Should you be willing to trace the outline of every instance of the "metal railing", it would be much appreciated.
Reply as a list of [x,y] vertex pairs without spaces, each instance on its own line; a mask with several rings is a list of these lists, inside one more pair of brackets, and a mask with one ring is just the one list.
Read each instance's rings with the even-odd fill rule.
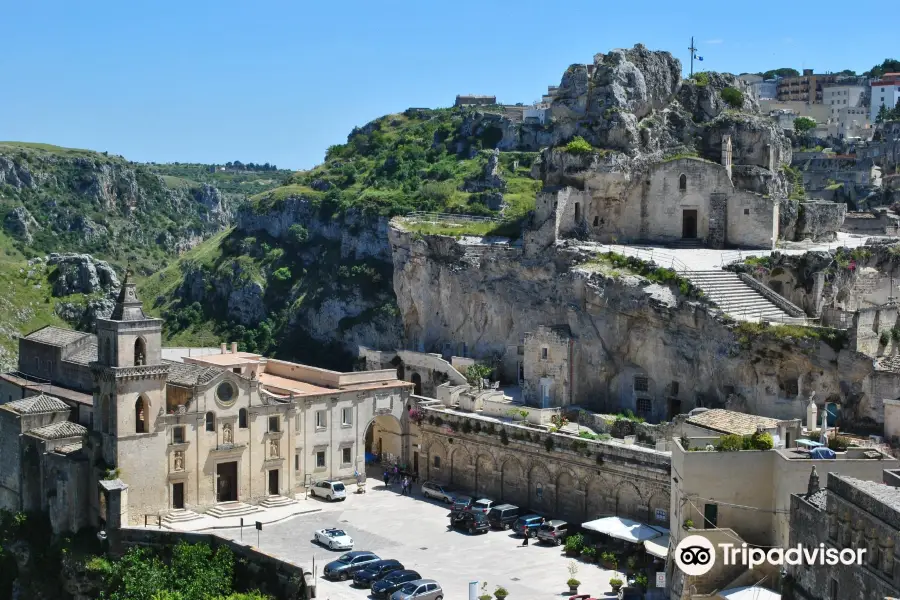
[[598,246],[602,249],[601,253],[612,252],[623,255],[642,259],[653,263],[662,268],[669,268],[680,273],[690,274],[695,272],[682,261],[673,255],[651,248],[650,250],[636,247],[606,244]]
[[493,217],[488,217],[471,215],[448,213],[435,213],[416,211],[407,214],[404,218],[409,220],[443,222],[479,222],[498,223],[503,220]]

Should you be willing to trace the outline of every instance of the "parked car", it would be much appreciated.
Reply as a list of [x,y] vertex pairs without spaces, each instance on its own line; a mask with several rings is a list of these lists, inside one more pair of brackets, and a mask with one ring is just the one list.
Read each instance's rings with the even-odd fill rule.
[[317,483],[309,489],[312,496],[325,498],[330,501],[341,500],[346,500],[346,489],[343,483],[339,481],[335,481],[325,480]]
[[487,516],[491,526],[497,529],[508,529],[519,517],[522,511],[519,507],[509,504],[503,504],[492,506]]
[[354,542],[352,538],[343,530],[334,528],[322,529],[315,532],[315,541],[327,547],[332,550],[352,550]]
[[565,521],[559,520],[551,520],[541,525],[537,531],[537,541],[559,545],[564,542],[570,533],[571,525]]
[[370,564],[355,573],[354,578],[354,585],[361,587],[368,588],[376,581],[392,572],[397,571],[404,570],[404,566],[399,561],[391,559],[380,560]]
[[644,600],[644,594],[641,588],[635,587],[624,587],[619,590],[617,598],[619,600]]
[[392,594],[401,588],[404,584],[421,579],[420,574],[413,570],[402,570],[391,572],[383,578],[373,583],[371,589],[371,595],[377,599],[386,599],[390,598]]
[[486,516],[482,513],[467,511],[454,511],[450,513],[450,522],[452,527],[465,530],[472,534],[479,532],[486,532],[491,528]]
[[405,584],[391,596],[391,600],[443,600],[443,590],[436,581],[428,579],[420,579]]
[[344,554],[336,560],[325,565],[323,572],[323,576],[327,579],[332,579],[346,580],[352,577],[355,572],[374,562],[381,560],[379,556],[371,552],[363,551],[352,551]]
[[519,517],[515,522],[512,527],[515,533],[520,535],[524,535],[526,530],[528,530],[533,534],[542,525],[544,521],[543,517],[532,514]]
[[421,486],[421,490],[424,497],[427,498],[439,500],[448,504],[452,504],[455,500],[457,493],[448,486],[445,486],[432,481],[426,481]]
[[480,499],[475,501],[469,506],[469,510],[475,512],[480,512],[484,514],[488,514],[491,509],[496,503],[489,499]]
[[459,496],[454,499],[452,509],[450,510],[457,511],[466,510],[470,508],[473,502],[473,498],[466,496]]

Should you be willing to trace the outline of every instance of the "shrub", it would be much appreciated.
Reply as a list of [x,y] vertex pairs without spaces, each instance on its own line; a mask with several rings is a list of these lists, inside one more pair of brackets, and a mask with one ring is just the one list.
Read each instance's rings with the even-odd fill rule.
[[564,550],[567,552],[576,553],[580,553],[584,547],[584,538],[582,534],[575,534],[567,538],[564,545]]
[[619,578],[614,577],[609,580],[609,584],[613,587],[620,587],[624,584],[623,580]]
[[581,550],[581,555],[586,558],[590,559],[596,556],[597,552],[596,548],[589,546],[584,546]]
[[708,73],[704,72],[699,72],[694,74],[693,79],[698,87],[706,87],[709,83],[709,77]]
[[566,152],[573,154],[587,154],[593,152],[593,148],[582,136],[576,136],[566,144],[565,148]]
[[576,588],[580,585],[580,581],[574,578],[571,578],[567,580],[567,584],[571,587],[576,587]]
[[648,579],[646,575],[642,573],[640,573],[635,576],[635,584],[645,590],[648,586]]
[[879,337],[879,341],[880,345],[885,346],[889,343],[891,338],[890,334],[886,331],[882,331]]
[[760,432],[758,431],[750,436],[749,440],[751,449],[760,450],[771,450],[774,446],[774,441],[771,435],[767,432]]
[[724,101],[733,108],[739,109],[743,106],[744,98],[743,93],[738,89],[731,87],[726,87],[721,92],[721,96]]
[[545,438],[544,443],[545,449],[549,452],[553,450],[554,446],[554,441],[551,435],[549,435]]
[[297,245],[301,245],[307,241],[309,236],[307,229],[302,224],[293,224],[288,229],[288,241]]
[[715,447],[717,451],[724,452],[741,451],[744,447],[744,441],[742,436],[735,434],[729,434],[720,437]]
[[846,451],[851,444],[851,440],[849,438],[842,436],[836,436],[828,439],[828,447],[832,450],[836,452],[841,452]]
[[273,278],[278,281],[282,282],[290,280],[292,275],[290,269],[286,267],[280,267],[272,273]]
[[816,127],[816,121],[811,118],[802,116],[795,119],[793,124],[794,126],[794,130],[800,133],[808,131]]
[[694,527],[694,523],[692,519],[686,519],[683,524],[684,528],[690,529]]
[[494,595],[497,600],[502,600],[508,596],[508,590],[501,586],[498,586],[495,591]]
[[463,421],[463,423],[461,429],[464,434],[468,434],[472,432],[472,427],[469,421],[467,419]]
[[508,445],[509,443],[509,438],[505,428],[501,428],[500,431],[500,440],[503,445]]

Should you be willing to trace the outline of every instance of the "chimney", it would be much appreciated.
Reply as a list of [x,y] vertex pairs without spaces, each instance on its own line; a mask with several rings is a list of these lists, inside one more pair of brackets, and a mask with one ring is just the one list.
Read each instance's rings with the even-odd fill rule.
[[227,344],[225,343],[221,343],[220,346],[221,354],[226,354],[227,352]]
[[721,158],[721,163],[725,168],[730,180],[732,176],[732,144],[730,135],[724,135],[722,139]]
[[237,354],[238,350],[238,346],[237,342],[232,342],[231,345],[231,353],[233,354]]

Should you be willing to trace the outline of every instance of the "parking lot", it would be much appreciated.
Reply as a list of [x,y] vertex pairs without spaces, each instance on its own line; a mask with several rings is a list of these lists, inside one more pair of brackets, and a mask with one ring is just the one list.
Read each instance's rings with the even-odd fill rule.
[[[322,512],[303,515],[278,523],[265,525],[259,539],[259,546],[264,552],[287,559],[310,569],[314,559],[317,570],[317,599],[344,600],[367,598],[368,590],[354,589],[349,582],[330,582],[321,577],[323,566],[343,553],[330,551],[313,543],[314,531],[328,527],[340,527],[354,538],[354,550],[371,550],[383,558],[398,559],[406,568],[416,570],[425,578],[435,579],[443,586],[445,600],[463,600],[467,598],[469,581],[487,582],[490,593],[500,584],[508,590],[510,600],[568,597],[568,566],[572,561],[564,556],[559,547],[539,545],[533,539],[528,547],[521,547],[521,538],[513,538],[510,531],[495,531],[471,536],[464,532],[448,530],[448,506],[421,499],[417,485],[412,496],[400,496],[397,484],[389,492],[378,482],[369,478],[367,494],[348,494],[346,501],[334,503],[313,499],[301,500],[322,507]],[[612,594],[608,581],[614,574],[596,565],[576,561],[578,568],[576,578],[582,582],[579,592],[601,597]],[[244,540],[255,543],[257,532],[251,528],[244,529]],[[239,530],[219,530],[218,535],[239,538]]]

